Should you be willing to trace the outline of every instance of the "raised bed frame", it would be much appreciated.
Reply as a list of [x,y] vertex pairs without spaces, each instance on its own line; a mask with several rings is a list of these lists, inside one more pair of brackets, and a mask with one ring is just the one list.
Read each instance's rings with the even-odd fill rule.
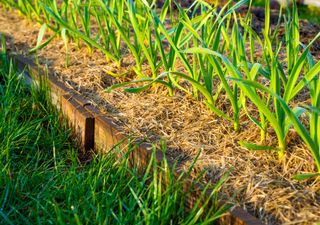
[[[126,139],[126,136],[122,134],[121,129],[107,114],[103,114],[99,109],[94,106],[86,99],[68,87],[54,76],[48,73],[47,78],[47,84],[49,88],[53,105],[62,111],[62,115],[68,120],[69,125],[72,129],[74,134],[80,142],[80,144],[84,151],[95,150],[99,151],[110,149],[120,142]],[[255,217],[251,215],[240,207],[237,206],[232,208],[232,210],[226,214],[217,221],[217,224],[222,225],[262,225],[263,223]],[[9,52],[9,57],[13,60],[20,70],[25,70],[26,78],[31,82],[37,82],[41,74],[45,74],[41,68],[40,68],[31,60],[22,55]],[[148,165],[152,152],[152,146],[148,143],[138,144],[136,149],[131,154],[129,159],[131,164],[135,164],[139,169],[143,169]],[[201,192],[201,185],[195,185],[195,189],[187,200],[186,207],[191,208],[196,203]],[[163,153],[160,151],[156,151],[156,159],[158,163],[163,160]],[[185,190],[189,190],[192,183],[191,181],[186,181],[184,187]],[[180,176],[180,172],[176,172],[176,176]],[[168,161],[169,165],[172,165],[172,162]]]

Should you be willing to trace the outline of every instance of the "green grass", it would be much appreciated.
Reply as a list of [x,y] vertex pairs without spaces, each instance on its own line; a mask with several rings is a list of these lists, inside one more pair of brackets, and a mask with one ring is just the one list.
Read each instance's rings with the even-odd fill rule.
[[[101,155],[92,153],[91,157],[84,160],[82,155],[71,141],[70,131],[65,123],[61,123],[60,115],[50,103],[47,88],[44,81],[37,87],[27,85],[23,76],[7,58],[4,41],[2,41],[0,60],[0,224],[207,224],[211,223],[225,212],[227,207],[219,207],[217,201],[217,193],[226,177],[222,178],[216,186],[204,185],[204,192],[209,189],[213,190],[211,196],[201,195],[195,207],[188,212],[184,206],[189,191],[183,191],[183,178],[174,178],[173,171],[164,160],[160,165],[155,163],[155,157],[151,159],[149,165],[144,173],[138,173],[137,167],[129,167],[127,152],[134,151],[132,146],[122,150],[118,145],[107,154]],[[209,198],[213,204],[209,206]]]

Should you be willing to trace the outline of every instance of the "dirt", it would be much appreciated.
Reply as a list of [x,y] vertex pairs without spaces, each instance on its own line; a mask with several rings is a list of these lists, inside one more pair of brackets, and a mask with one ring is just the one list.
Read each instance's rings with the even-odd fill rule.
[[[202,102],[180,92],[176,92],[174,97],[169,97],[166,89],[160,86],[146,91],[140,94],[128,94],[119,89],[109,93],[105,93],[105,88],[116,82],[125,80],[125,78],[116,79],[109,76],[107,72],[112,71],[119,74],[126,72],[133,75],[132,68],[134,64],[131,56],[125,56],[124,61],[125,68],[117,69],[115,64],[106,62],[104,55],[96,51],[89,55],[85,47],[78,49],[75,43],[69,43],[69,67],[65,67],[65,51],[63,41],[57,38],[43,50],[39,51],[39,61],[42,65],[47,64],[50,71],[70,87],[87,97],[104,112],[110,114],[123,128],[126,133],[141,138],[145,138],[154,143],[165,140],[168,146],[168,157],[174,160],[184,161],[186,169],[200,150],[201,151],[196,170],[207,169],[206,180],[215,182],[227,171],[232,170],[230,177],[222,189],[222,197],[239,205],[268,224],[310,224],[320,221],[320,180],[314,180],[302,182],[293,181],[292,176],[298,173],[316,171],[315,164],[311,155],[307,148],[298,137],[297,133],[292,130],[289,136],[292,140],[283,160],[279,161],[276,153],[263,151],[250,151],[239,146],[238,140],[254,141],[259,140],[259,129],[250,122],[246,115],[241,115],[241,132],[233,132],[232,124],[213,115]],[[6,35],[9,49],[35,59],[34,55],[28,54],[28,50],[36,45],[39,26],[33,22],[26,20],[15,11],[9,12],[0,8],[0,31]],[[301,33],[306,41],[310,40],[310,29],[320,29],[302,20]],[[270,145],[277,143],[271,129],[267,141]],[[227,103],[222,95],[220,101],[221,109]],[[317,46],[312,52],[319,55]],[[148,73],[148,68],[145,64],[144,72]],[[259,25],[257,29],[263,26]]]

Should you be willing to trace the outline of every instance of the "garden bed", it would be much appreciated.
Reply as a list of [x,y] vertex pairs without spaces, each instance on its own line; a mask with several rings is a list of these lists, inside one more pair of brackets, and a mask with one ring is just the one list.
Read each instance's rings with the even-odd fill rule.
[[[102,140],[101,136],[92,135],[93,130],[90,124],[95,124],[97,128],[107,129],[103,134],[110,134],[110,129],[115,127],[105,119],[106,123],[102,124],[98,115],[92,116],[86,109],[90,109],[90,105],[81,103],[81,99],[52,76],[45,77],[38,67],[27,59],[19,55],[8,54],[1,35],[0,46],[0,144],[0,161],[2,169],[0,173],[0,193],[6,193],[1,196],[2,206],[0,216],[0,224],[35,224],[40,223],[65,224],[89,223],[96,224],[116,224],[120,223],[129,224],[145,223],[158,224],[170,224],[199,222],[206,223],[212,222],[214,218],[220,217],[227,210],[217,206],[218,202],[213,197],[205,210],[201,210],[204,205],[199,205],[192,209],[187,210],[186,206],[191,199],[189,194],[192,189],[184,190],[187,179],[175,179],[173,172],[167,165],[162,157],[154,154],[144,154],[139,158],[145,161],[143,169],[140,165],[135,164],[138,160],[132,157],[132,153],[148,153],[148,150],[134,149],[136,145],[115,146],[107,153],[94,153],[91,148],[84,152],[78,147],[89,148],[88,144],[92,144],[90,139],[83,138],[82,146],[72,138],[70,128],[74,127],[78,131],[84,130],[86,136],[94,136],[94,142]],[[69,117],[69,126],[56,108],[58,105],[65,115]],[[201,193],[196,200],[208,199],[207,194]],[[145,164],[158,166],[152,170],[145,170]],[[111,144],[113,134],[102,142]],[[232,224],[230,216],[223,216],[230,219],[228,224]],[[220,189],[216,186],[214,193]],[[157,179],[152,178],[157,175]],[[143,208],[138,205],[143,204]]]
[[[167,91],[161,87],[157,87],[157,90],[148,90],[141,94],[134,95],[124,93],[120,90],[116,90],[111,93],[105,93],[105,88],[126,78],[111,78],[107,72],[112,71],[118,74],[126,72],[131,73],[130,67],[133,66],[133,59],[129,56],[125,59],[123,64],[127,66],[119,69],[112,63],[106,63],[104,55],[98,52],[94,52],[89,57],[85,48],[77,50],[76,46],[70,43],[69,60],[69,66],[65,69],[65,57],[64,44],[61,40],[57,39],[43,50],[39,51],[39,61],[42,65],[47,64],[51,72],[68,87],[90,99],[90,103],[96,106],[103,112],[107,113],[113,117],[125,132],[124,135],[129,135],[155,143],[164,138],[168,145],[168,155],[171,160],[183,161],[186,169],[201,148],[201,152],[197,166],[197,170],[208,169],[207,181],[217,181],[225,172],[234,167],[230,178],[223,188],[223,197],[228,200],[232,197],[235,202],[266,223],[273,224],[290,222],[299,223],[312,223],[320,220],[320,186],[319,181],[311,181],[299,182],[292,180],[292,176],[303,171],[315,171],[312,157],[307,149],[294,132],[289,136],[296,140],[289,146],[283,162],[279,163],[276,153],[268,152],[253,152],[239,146],[237,141],[242,140],[255,141],[259,136],[259,131],[255,126],[245,122],[239,134],[232,130],[232,124],[215,116],[200,102],[179,92],[173,97],[168,97]],[[15,13],[9,13],[1,8],[0,30],[9,36],[8,42],[11,51],[27,55],[28,50],[36,45],[39,26],[22,18]],[[302,28],[306,31],[310,30],[313,25],[307,24]],[[240,119],[246,122],[247,119],[244,114]],[[267,141],[271,144],[275,141],[271,138]],[[220,104],[224,104],[223,98]]]
[[[82,150],[82,157],[86,159],[91,157],[92,149],[104,153],[106,150],[120,147],[124,149],[121,154],[127,154],[130,167],[137,168],[142,175],[153,157],[157,164],[163,164],[165,157],[162,150],[157,149],[154,153],[152,144],[139,140],[132,140],[129,136],[123,135],[122,130],[110,117],[108,113],[103,113],[97,108],[92,105],[87,99],[65,86],[66,85],[49,74],[46,80],[53,105],[61,110],[63,117],[69,121],[69,127],[71,128],[74,140]],[[185,206],[186,210],[192,210],[198,203],[202,208],[204,204],[211,208],[213,204],[217,204],[212,196],[213,190],[209,188],[204,194],[203,192],[204,184],[197,183],[194,179],[190,179],[188,174],[184,174],[181,168],[182,164],[165,159],[169,167],[176,170],[174,173],[176,178],[183,176],[183,185],[179,188],[183,188],[185,193],[190,193],[186,197]],[[249,214],[238,206],[233,206],[233,203],[220,201],[221,210],[224,206],[231,209],[216,220],[218,225],[258,225],[262,224],[258,219]],[[39,81],[44,78],[45,71],[33,62],[21,55],[11,53],[9,56],[24,74],[26,79],[30,84],[35,83],[39,84]],[[163,183],[164,188],[168,183]],[[128,150],[128,144],[132,149]]]

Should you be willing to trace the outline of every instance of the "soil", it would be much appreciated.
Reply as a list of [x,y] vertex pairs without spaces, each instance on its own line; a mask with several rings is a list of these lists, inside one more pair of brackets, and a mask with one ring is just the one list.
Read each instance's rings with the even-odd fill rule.
[[[263,151],[250,151],[239,146],[238,141],[243,140],[254,142],[260,138],[260,133],[258,128],[252,124],[245,114],[241,115],[241,132],[233,132],[232,124],[213,115],[202,102],[177,91],[173,97],[169,97],[167,90],[160,86],[155,87],[140,94],[128,94],[119,89],[107,94],[104,89],[114,83],[123,81],[128,78],[113,78],[108,75],[109,71],[120,74],[125,72],[133,77],[132,66],[134,66],[133,58],[129,55],[124,58],[124,67],[118,69],[114,63],[108,63],[102,53],[95,51],[90,55],[85,47],[79,49],[74,43],[69,43],[69,65],[66,69],[64,42],[57,38],[44,49],[38,52],[38,58],[41,65],[46,64],[51,72],[70,87],[87,97],[104,112],[110,114],[122,127],[125,133],[157,143],[161,140],[166,140],[168,147],[168,156],[173,160],[183,161],[186,169],[200,150],[201,154],[197,163],[196,172],[207,168],[206,180],[215,182],[226,172],[232,169],[229,180],[223,186],[221,192],[222,197],[237,204],[267,224],[311,224],[320,221],[320,179],[301,182],[293,180],[292,176],[300,172],[316,172],[314,160],[307,148],[299,138],[294,130],[290,130],[288,150],[283,160],[279,161],[276,153]],[[9,50],[26,55],[35,60],[35,55],[28,54],[28,50],[35,46],[40,26],[34,22],[26,20],[15,11],[10,12],[0,7],[0,31],[6,35]],[[320,30],[319,26],[302,21],[300,32],[306,42],[315,36]],[[272,130],[269,131],[267,143],[276,145],[276,139]],[[256,29],[261,29],[261,14],[256,13]],[[314,55],[319,56],[320,45],[318,41],[312,50]],[[219,100],[222,109],[227,103],[222,95]],[[143,72],[148,73],[148,68],[145,64]]]

